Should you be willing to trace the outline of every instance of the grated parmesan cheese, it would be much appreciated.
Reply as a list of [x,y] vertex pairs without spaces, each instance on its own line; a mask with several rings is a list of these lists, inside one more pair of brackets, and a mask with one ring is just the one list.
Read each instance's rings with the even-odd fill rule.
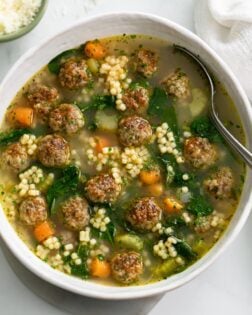
[[4,35],[9,34],[15,32],[31,23],[34,19],[41,5],[42,0],[0,0],[0,35]]

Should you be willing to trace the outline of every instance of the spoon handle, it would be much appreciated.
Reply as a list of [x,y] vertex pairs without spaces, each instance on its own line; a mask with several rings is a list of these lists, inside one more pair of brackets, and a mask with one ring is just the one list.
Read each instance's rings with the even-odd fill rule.
[[210,115],[216,127],[223,137],[232,148],[233,150],[237,152],[240,156],[246,163],[251,169],[252,167],[252,153],[234,137],[223,124],[218,117],[215,112],[210,111]]

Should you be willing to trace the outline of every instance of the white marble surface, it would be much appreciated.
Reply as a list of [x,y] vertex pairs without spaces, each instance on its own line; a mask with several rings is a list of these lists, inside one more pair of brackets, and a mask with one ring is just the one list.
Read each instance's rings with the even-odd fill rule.
[[[172,314],[179,315],[220,315],[252,315],[252,251],[251,247],[252,231],[252,217],[250,217],[245,227],[237,239],[219,259],[205,272],[189,284],[165,295],[149,314],[154,315]],[[146,309],[151,308],[157,300],[142,300],[137,303],[128,303],[117,304],[87,300],[60,291],[48,286],[31,275],[13,259],[4,246],[0,242],[1,247],[0,252],[0,301],[1,309],[0,314],[21,315],[37,315],[48,314],[52,315],[69,314],[100,315],[105,308],[108,314],[121,314],[139,315],[144,313]],[[181,24],[193,31],[193,9],[195,0],[181,0],[177,1],[169,0],[98,0],[96,6],[92,5],[92,1],[78,0],[49,0],[49,6],[45,16],[37,28],[23,38],[10,43],[0,44],[0,80],[16,59],[32,46],[77,20],[86,16],[104,12],[124,10],[138,10],[161,15]],[[46,298],[46,302],[38,296]],[[11,267],[15,269],[16,275]]]

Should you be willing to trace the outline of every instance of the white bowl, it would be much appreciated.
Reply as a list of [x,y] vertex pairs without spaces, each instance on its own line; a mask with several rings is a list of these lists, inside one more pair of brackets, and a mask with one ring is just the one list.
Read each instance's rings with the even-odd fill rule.
[[[112,13],[85,19],[29,51],[16,62],[3,81],[0,90],[0,101],[1,105],[0,122],[3,117],[6,109],[18,90],[23,86],[30,77],[61,52],[81,44],[90,39],[125,33],[130,34],[148,34],[184,46],[200,56],[217,76],[219,80],[223,83],[234,102],[241,118],[247,139],[247,147],[251,148],[252,134],[252,111],[248,99],[239,83],[225,63],[198,37],[184,28],[163,18],[147,14],[137,13]],[[88,281],[83,281],[74,277],[66,275],[53,269],[34,255],[17,235],[7,219],[2,209],[0,209],[0,230],[3,239],[14,255],[30,270],[43,279],[57,286],[81,295],[105,299],[126,299],[144,297],[175,289],[191,280],[210,265],[217,257],[237,235],[243,226],[250,212],[252,199],[251,188],[252,181],[251,172],[248,171],[239,205],[229,226],[221,239],[204,257],[186,270],[167,279],[156,283],[144,286],[117,287],[105,286]]]

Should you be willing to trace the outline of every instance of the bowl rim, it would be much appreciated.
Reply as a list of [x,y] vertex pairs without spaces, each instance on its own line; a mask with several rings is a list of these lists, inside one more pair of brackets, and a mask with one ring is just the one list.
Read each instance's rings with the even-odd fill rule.
[[[218,247],[216,251],[211,250],[198,261],[184,271],[165,280],[151,284],[140,286],[131,286],[124,289],[120,287],[112,287],[103,285],[99,285],[89,281],[85,282],[85,287],[78,286],[81,280],[77,279],[68,282],[69,277],[73,278],[73,276],[68,276],[61,272],[54,269],[39,259],[18,236],[9,222],[1,206],[0,209],[0,235],[7,246],[23,265],[39,277],[52,284],[74,293],[85,296],[102,299],[115,300],[132,299],[141,298],[163,293],[179,287],[185,284],[197,276],[204,270],[211,265],[235,238],[243,227],[250,213],[251,209],[249,205],[252,200],[252,192],[249,192],[246,198],[246,203],[240,216],[229,234],[227,238],[222,237],[217,243]],[[180,25],[165,18],[151,14],[141,12],[127,11],[116,12],[101,14],[85,18],[70,26],[34,47],[30,49],[22,56],[18,60],[11,68],[1,83],[0,88],[6,83],[20,65],[40,49],[45,46],[56,37],[77,27],[87,23],[94,22],[98,19],[107,18],[112,19],[118,15],[125,19],[130,16],[139,19],[148,19],[155,23],[161,24],[183,35],[191,42],[195,43],[205,51],[211,55],[232,81],[236,87],[239,95],[243,102],[251,122],[252,120],[252,110],[248,99],[241,85],[230,69],[225,63],[207,44],[191,31]],[[15,242],[8,241],[14,236]],[[165,281],[168,282],[164,285],[159,285]],[[98,291],[102,287],[104,291]]]
[[27,25],[21,28],[16,31],[9,34],[0,35],[0,43],[2,43],[14,40],[19,38],[27,34],[35,28],[41,20],[45,13],[48,5],[48,0],[42,0],[41,3],[41,4],[33,20]]

